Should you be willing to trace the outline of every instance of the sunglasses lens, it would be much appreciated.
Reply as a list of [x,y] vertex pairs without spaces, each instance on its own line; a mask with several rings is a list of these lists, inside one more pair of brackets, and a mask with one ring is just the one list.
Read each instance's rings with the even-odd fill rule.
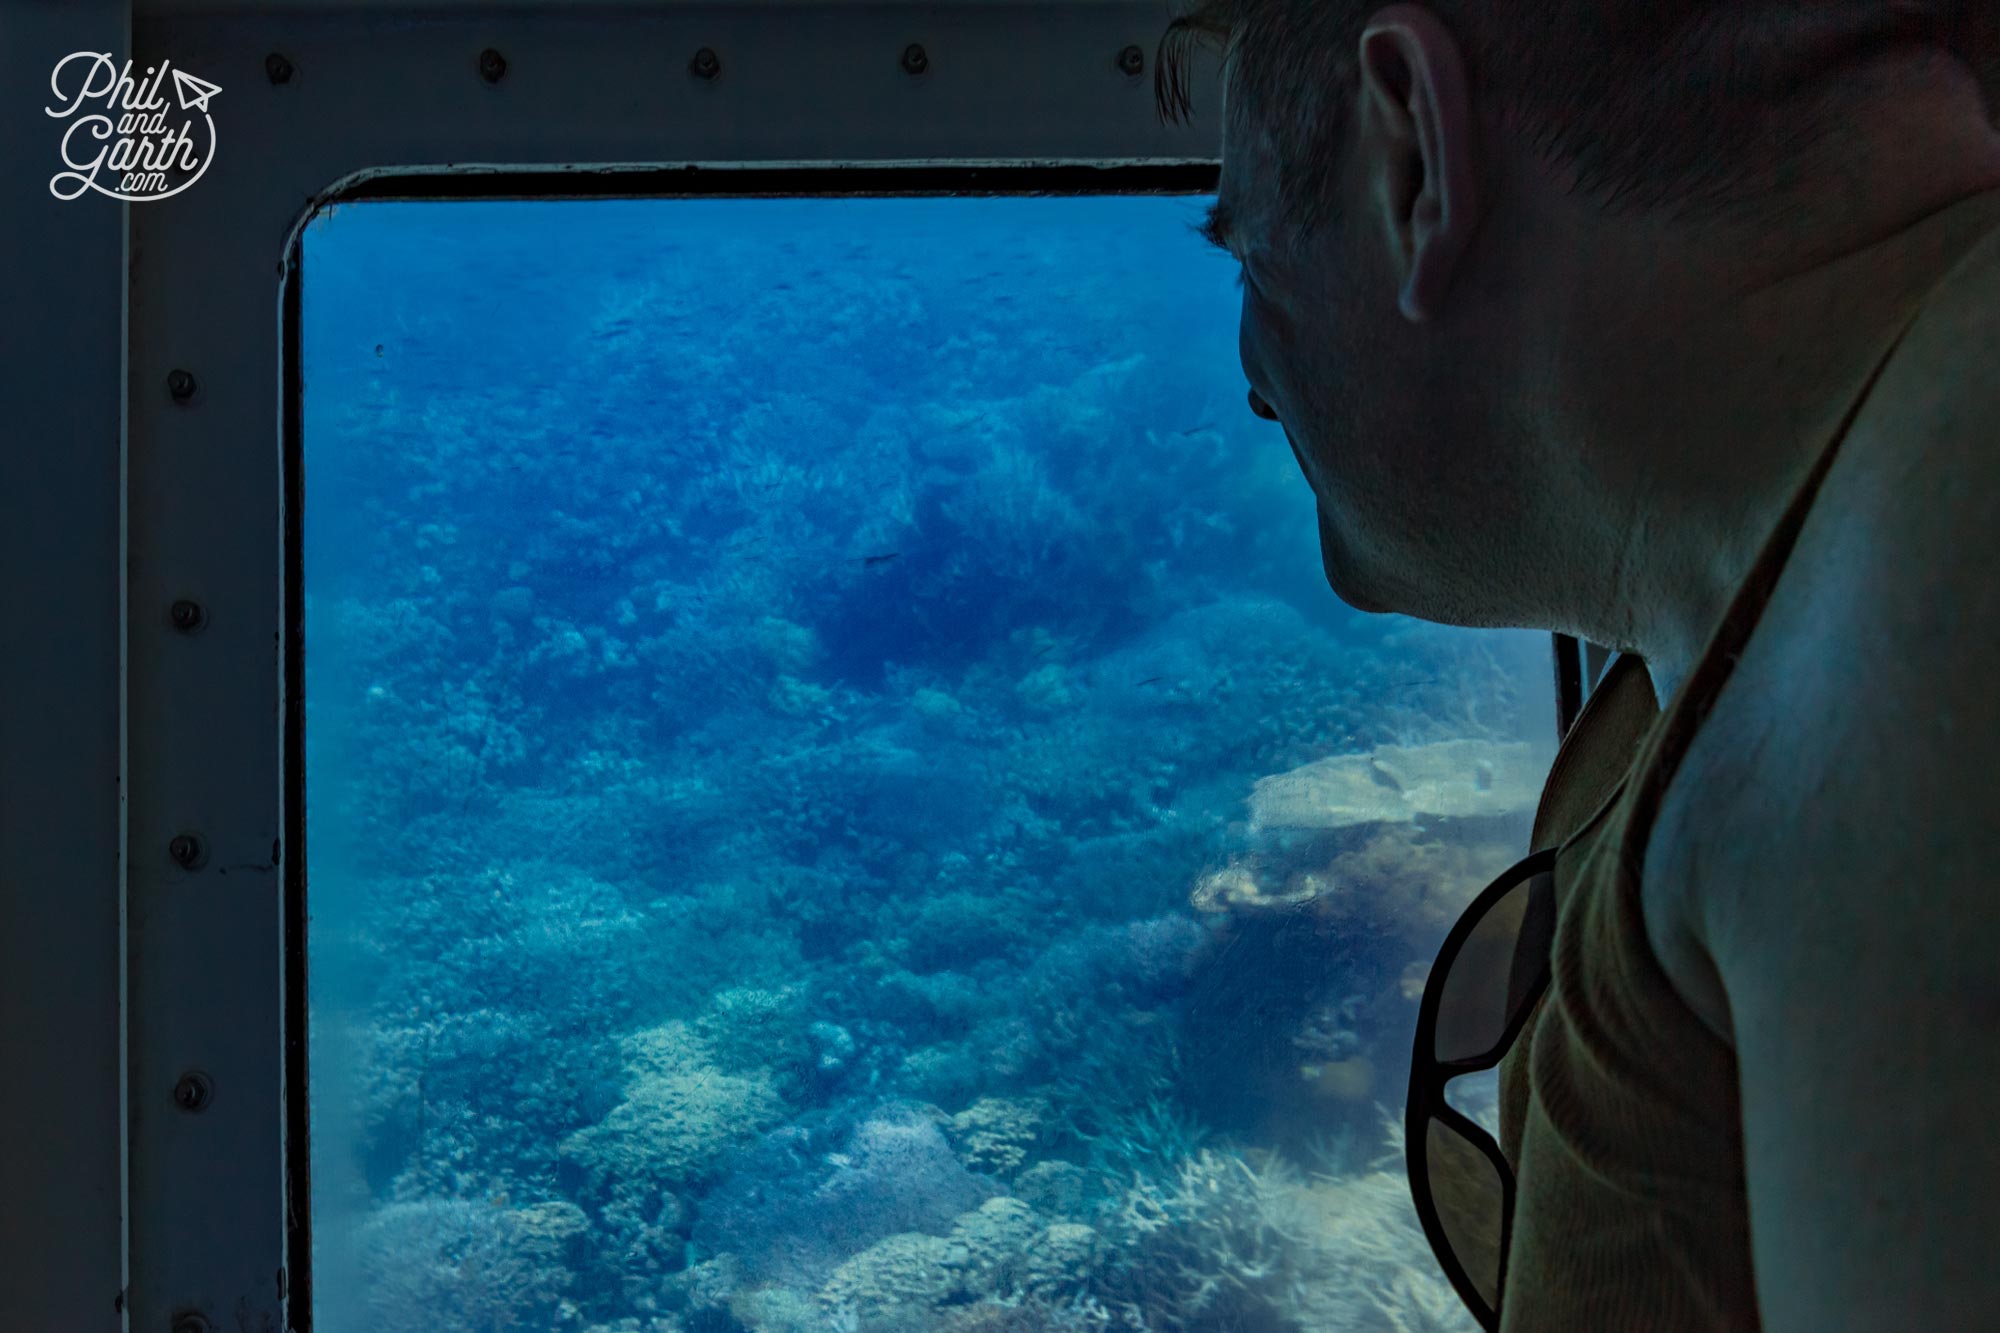
[[1445,961],[1435,1031],[1434,1059],[1441,1063],[1484,1060],[1496,1055],[1503,1037],[1532,1000],[1534,988],[1546,965],[1554,924],[1552,872],[1545,870],[1524,878],[1491,905],[1453,956]]
[[1426,1170],[1432,1198],[1453,1257],[1491,1310],[1498,1309],[1501,1261],[1501,1236],[1504,1206],[1504,1187],[1496,1166],[1483,1151],[1447,1125],[1434,1118],[1428,1122]]

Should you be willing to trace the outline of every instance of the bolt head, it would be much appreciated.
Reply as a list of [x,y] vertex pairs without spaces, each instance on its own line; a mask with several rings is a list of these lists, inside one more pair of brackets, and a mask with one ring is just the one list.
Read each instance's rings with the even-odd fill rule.
[[901,61],[902,68],[908,73],[914,75],[924,73],[928,66],[928,57],[924,47],[916,43],[912,43],[905,47]]
[[171,397],[177,402],[187,402],[193,395],[196,388],[195,377],[188,370],[176,368],[170,371],[167,377],[167,387]]
[[720,74],[720,63],[718,54],[711,48],[703,47],[696,52],[690,62],[690,72],[697,77],[712,80]]
[[177,864],[185,868],[192,869],[199,865],[203,858],[203,851],[200,839],[193,834],[183,833],[170,840],[168,850],[170,858]]
[[488,48],[479,53],[478,66],[481,75],[488,83],[496,83],[506,74],[507,62],[500,52],[493,48]]
[[180,1109],[189,1112],[199,1112],[209,1104],[213,1095],[212,1083],[207,1076],[197,1071],[189,1071],[180,1076],[173,1089],[173,1100]]
[[294,72],[291,62],[283,54],[273,52],[266,55],[264,63],[268,80],[276,86],[290,82]]
[[180,599],[171,604],[170,619],[174,626],[181,631],[190,632],[201,627],[205,618],[203,610],[199,603],[188,599]]
[[1132,76],[1140,74],[1144,68],[1144,53],[1138,45],[1128,45],[1118,55],[1118,66],[1123,73]]

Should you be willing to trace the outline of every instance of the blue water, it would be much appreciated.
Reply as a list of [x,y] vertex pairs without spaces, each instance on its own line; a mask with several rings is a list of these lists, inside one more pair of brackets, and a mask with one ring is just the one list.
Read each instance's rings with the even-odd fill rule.
[[[1248,414],[1236,356],[1234,268],[1189,234],[1206,199],[1139,197],[581,201],[342,206],[309,228],[304,285],[306,682],[315,1308],[323,1333],[1470,1328],[1414,1225],[1395,1132],[1422,974],[1457,908],[1525,847],[1528,808],[1508,764],[1540,774],[1554,748],[1545,636],[1452,630],[1347,610],[1321,581],[1311,497],[1277,428]],[[1470,796],[1418,799],[1425,765],[1480,769]],[[1296,783],[1319,760],[1374,784]]]

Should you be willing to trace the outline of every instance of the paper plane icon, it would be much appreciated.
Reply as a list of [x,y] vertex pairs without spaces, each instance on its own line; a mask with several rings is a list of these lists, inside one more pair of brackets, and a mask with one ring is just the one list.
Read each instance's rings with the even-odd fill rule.
[[219,86],[175,68],[172,72],[180,105],[183,110],[192,109],[207,113],[209,98],[221,91]]

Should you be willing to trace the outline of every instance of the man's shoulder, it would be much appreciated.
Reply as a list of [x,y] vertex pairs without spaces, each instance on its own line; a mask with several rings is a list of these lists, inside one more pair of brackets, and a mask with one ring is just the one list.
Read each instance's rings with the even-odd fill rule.
[[1931,509],[1949,509],[1951,500],[1973,500],[1937,490],[1956,479],[1959,466],[1992,467],[1994,432],[2000,425],[2000,226],[1994,226],[1965,251],[1931,293],[1855,424],[1851,463],[1841,464],[1851,483],[1842,489],[1847,503],[1878,501],[1875,511],[1887,520],[1910,511],[1913,500]]
[[1802,776],[1797,756],[1813,735],[1853,740],[1878,729],[1867,721],[1878,713],[1893,722],[1918,699],[1894,687],[1925,683],[1929,698],[1955,684],[1938,676],[1952,653],[1990,648],[2000,637],[2000,600],[1992,595],[2000,569],[2000,226],[1972,245],[1932,291],[1843,442],[1722,702],[1731,706],[1707,751],[1739,780],[1777,789]]
[[[1993,229],[1966,253],[1931,295],[1858,417],[1829,476],[1773,600],[1773,631],[1753,666],[1802,706],[1825,700],[1795,693],[1802,682],[1824,681],[1846,695],[1867,697],[1871,681],[1942,649],[1988,647],[2000,631],[2000,607],[1988,595],[2000,562],[2000,297],[2000,228]],[[1877,629],[1924,635],[1919,644]]]
[[1704,938],[1708,923],[1750,884],[1774,895],[1796,882],[1802,892],[1839,892],[1846,859],[1885,839],[1910,848],[1929,840],[1923,820],[1964,821],[1972,812],[1927,805],[1904,809],[1904,796],[1917,789],[1991,792],[1982,764],[2000,753],[2000,707],[1973,669],[2000,640],[2000,229],[1971,248],[1929,300],[1843,445],[1754,635],[1671,783],[1649,843],[1643,873],[1648,932],[1661,963],[1690,1005],[1712,1025],[1727,1024],[1727,1005]]

